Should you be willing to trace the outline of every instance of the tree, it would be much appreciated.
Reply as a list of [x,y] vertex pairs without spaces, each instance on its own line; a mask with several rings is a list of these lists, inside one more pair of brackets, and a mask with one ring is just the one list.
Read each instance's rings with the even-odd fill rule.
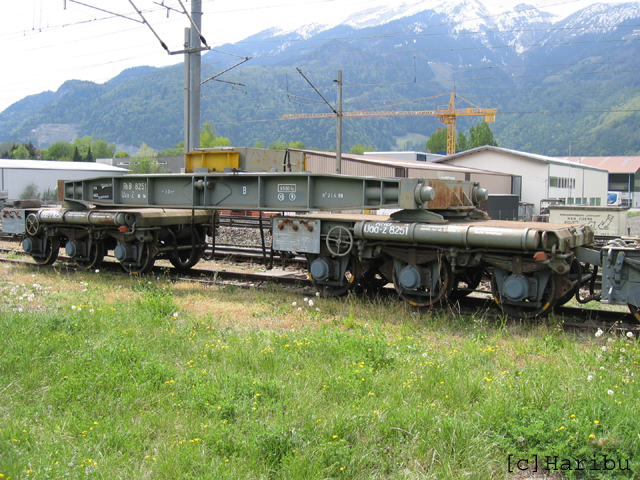
[[360,143],[357,143],[357,144],[351,147],[349,151],[349,153],[356,155],[361,155],[366,151],[373,151],[374,147],[370,145],[364,145]]
[[27,159],[31,158],[28,149],[24,146],[26,145],[19,145],[19,147],[14,150],[9,154],[9,158],[14,159]]
[[[499,146],[493,137],[493,133],[486,122],[482,122],[476,126],[471,126],[469,132],[469,138],[461,131],[458,132],[456,147],[456,151],[462,151],[486,145]],[[446,152],[447,148],[447,128],[444,128],[431,135],[426,144],[426,149],[432,152]]]
[[116,158],[125,158],[130,157],[130,154],[124,151],[119,151],[113,156]]
[[26,144],[23,144],[29,153],[29,157],[27,157],[31,159],[35,159],[38,157],[38,153],[36,147],[33,145],[31,141]]
[[267,148],[269,149],[278,150],[286,150],[287,148],[287,144],[283,141],[276,141],[270,143]]
[[435,133],[430,136],[426,143],[426,150],[433,153],[440,152],[446,152],[447,148],[447,130],[445,127],[444,129],[440,129]]
[[76,145],[73,157],[73,161],[76,162],[81,162],[82,160],[82,158],[79,152],[79,149]]
[[93,156],[92,152],[91,147],[89,147],[87,155],[85,159],[83,160],[86,162],[95,162],[95,158]]
[[254,144],[253,148],[259,148],[264,149],[264,143],[262,141],[258,141]]
[[153,149],[144,143],[143,143],[138,153],[138,156],[131,158],[130,167],[131,173],[167,173],[168,171],[162,167],[161,167],[156,158],[156,155]]
[[111,158],[115,155],[116,148],[115,144],[110,144],[103,140],[95,140],[91,146],[91,149],[93,153],[94,160],[100,158]]
[[20,200],[21,199],[38,199],[39,197],[39,190],[38,185],[34,182],[30,182],[25,188],[19,195]]
[[493,133],[487,123],[483,121],[475,127],[473,126],[470,127],[470,137],[469,144],[470,148],[475,148],[487,145],[494,146],[498,146],[498,143],[494,139]]
[[170,147],[165,150],[157,152],[157,156],[182,156],[184,153],[184,141],[180,141],[175,147]]
[[468,150],[469,148],[469,143],[466,135],[461,131],[460,131],[457,138],[456,145],[456,149],[457,151],[461,151]]
[[69,161],[73,159],[74,155],[74,148],[69,142],[59,141],[49,146],[44,155],[44,160],[64,160]]
[[231,144],[229,138],[215,135],[215,130],[212,124],[208,121],[206,121],[203,128],[200,133],[200,148],[211,148],[219,146],[230,146]]

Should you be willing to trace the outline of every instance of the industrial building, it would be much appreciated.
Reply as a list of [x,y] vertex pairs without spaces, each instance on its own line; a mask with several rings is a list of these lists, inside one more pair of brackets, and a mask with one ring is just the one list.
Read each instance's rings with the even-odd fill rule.
[[499,193],[510,193],[519,195],[521,202],[533,203],[533,213],[540,214],[540,204],[547,199],[556,199],[570,205],[606,206],[609,181],[609,174],[607,170],[582,163],[578,163],[551,157],[491,146],[484,146],[444,157],[435,162],[470,168],[488,168],[496,172],[513,175],[513,183],[511,192],[495,192]]
[[58,180],[73,180],[93,177],[122,175],[128,171],[126,169],[88,162],[23,160],[0,159],[0,199],[22,199],[22,194],[28,190],[34,191],[34,187],[40,198],[45,194],[50,194],[56,191]]
[[611,204],[636,208],[640,207],[640,157],[636,156],[616,156],[612,157],[560,157],[561,159],[580,164],[588,165],[609,171],[608,184],[609,197]]

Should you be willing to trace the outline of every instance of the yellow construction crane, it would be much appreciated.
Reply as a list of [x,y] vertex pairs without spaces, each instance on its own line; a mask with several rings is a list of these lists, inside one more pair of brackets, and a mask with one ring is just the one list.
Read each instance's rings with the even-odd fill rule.
[[[490,109],[474,106],[474,108],[456,108],[455,101],[456,94],[451,91],[449,104],[438,106],[436,110],[406,111],[382,111],[374,110],[350,112],[341,113],[343,117],[369,117],[392,116],[434,116],[440,119],[441,122],[447,126],[447,155],[456,153],[456,131],[457,117],[466,116],[484,116],[486,122],[491,123],[495,121],[495,117],[497,113],[497,109]],[[335,113],[317,113],[313,114],[286,114],[281,119],[307,119],[330,118],[336,117]],[[468,100],[463,99],[471,104]]]

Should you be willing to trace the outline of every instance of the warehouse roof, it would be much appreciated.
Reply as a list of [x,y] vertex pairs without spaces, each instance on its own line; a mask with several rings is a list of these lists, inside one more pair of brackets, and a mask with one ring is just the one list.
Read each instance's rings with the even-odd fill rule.
[[551,164],[564,165],[583,168],[590,170],[606,170],[606,169],[594,166],[584,163],[578,164],[578,163],[559,158],[524,152],[498,147],[486,145],[454,154],[446,156],[441,159],[434,160],[434,162],[445,163],[450,160],[473,154],[484,150],[508,154],[544,163]]
[[29,160],[0,159],[0,169],[7,169],[42,170],[68,170],[94,172],[127,172],[128,170],[123,168],[90,162],[55,161]]
[[585,164],[604,169],[611,173],[636,173],[640,168],[640,156],[612,156],[608,157],[560,157],[561,159],[577,163]]

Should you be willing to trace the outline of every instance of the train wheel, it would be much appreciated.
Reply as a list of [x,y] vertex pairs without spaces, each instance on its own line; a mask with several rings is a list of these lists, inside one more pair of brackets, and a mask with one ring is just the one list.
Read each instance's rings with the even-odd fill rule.
[[359,288],[362,292],[366,294],[370,294],[374,295],[379,293],[386,284],[389,283],[388,279],[381,273],[379,269],[375,268],[371,268],[364,272],[360,278],[359,283]]
[[99,242],[97,243],[91,243],[89,254],[87,259],[74,259],[75,263],[80,267],[86,269],[90,269],[99,267],[102,263],[104,259],[106,253],[106,249],[104,243]]
[[60,246],[60,242],[59,238],[55,237],[44,237],[44,243],[43,252],[31,256],[37,264],[44,265],[52,265],[57,260],[59,252]]
[[426,268],[430,267],[439,269],[437,280],[433,286],[429,287],[419,287],[415,289],[407,289],[401,285],[400,278],[394,264],[393,280],[396,291],[401,298],[410,304],[417,307],[424,308],[437,307],[442,305],[447,299],[453,287],[454,281],[454,276],[449,262],[442,258],[427,265],[421,266],[422,268]]
[[525,300],[517,304],[502,300],[503,295],[499,290],[495,270],[491,280],[491,287],[494,300],[502,309],[508,315],[516,318],[525,319],[532,319],[539,316],[546,316],[553,308],[559,299],[556,295],[558,282],[561,281],[558,275],[554,272],[551,273],[539,301],[535,301]]
[[484,269],[480,267],[475,268],[467,268],[462,272],[455,275],[453,289],[449,295],[450,300],[461,300],[476,290],[482,279],[484,274]]
[[630,304],[628,304],[628,307],[630,311],[634,318],[635,322],[636,323],[640,323],[640,310],[637,306]]
[[354,256],[349,259],[345,273],[342,279],[334,285],[325,284],[312,279],[312,282],[317,291],[323,296],[328,297],[342,296],[355,288],[358,284],[358,280],[361,275],[361,267],[359,262]]
[[131,274],[144,274],[149,272],[153,268],[155,261],[155,256],[151,252],[150,246],[146,243],[142,244],[142,251],[137,262],[121,262],[122,268],[126,271]]
[[192,245],[190,249],[174,251],[170,254],[169,259],[170,263],[177,269],[181,271],[186,271],[190,269],[199,262],[202,257],[202,249],[200,245]]

